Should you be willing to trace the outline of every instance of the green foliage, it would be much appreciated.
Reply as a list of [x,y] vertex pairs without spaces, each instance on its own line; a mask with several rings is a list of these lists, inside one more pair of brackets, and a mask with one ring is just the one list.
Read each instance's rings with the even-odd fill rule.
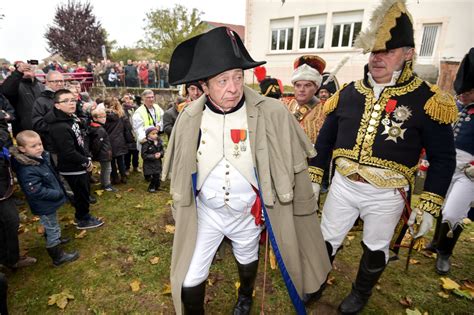
[[145,39],[138,42],[141,47],[147,48],[156,52],[156,59],[169,63],[169,61],[173,51],[179,43],[189,38],[202,33],[206,30],[206,27],[200,23],[200,16],[203,13],[194,8],[190,13],[183,5],[176,5],[171,9],[160,9],[154,10],[146,14],[146,24],[144,28],[145,32]]
[[111,60],[116,61],[122,61],[126,62],[128,59],[135,60],[139,60],[136,49],[127,47],[123,46],[125,47],[119,47],[118,49],[112,50],[112,51],[109,56]]
[[98,59],[102,58],[101,50],[101,46],[106,44],[106,33],[92,12],[93,8],[89,2],[84,3],[74,0],[69,0],[66,4],[62,4],[57,7],[53,22],[53,26],[49,26],[45,34],[49,48],[47,49],[51,53],[60,53],[66,60],[77,61],[86,60],[87,57]]

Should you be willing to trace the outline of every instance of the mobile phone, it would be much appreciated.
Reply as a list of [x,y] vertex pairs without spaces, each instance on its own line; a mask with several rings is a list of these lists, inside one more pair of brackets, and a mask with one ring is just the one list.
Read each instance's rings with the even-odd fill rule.
[[31,65],[38,65],[39,64],[38,60],[27,60],[27,63]]

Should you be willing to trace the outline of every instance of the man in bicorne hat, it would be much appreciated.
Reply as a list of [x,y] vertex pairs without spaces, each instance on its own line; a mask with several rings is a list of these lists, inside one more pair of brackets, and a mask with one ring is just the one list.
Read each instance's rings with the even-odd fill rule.
[[453,126],[456,151],[456,168],[442,211],[442,218],[438,218],[435,234],[431,243],[428,249],[437,253],[436,262],[436,269],[438,273],[442,275],[447,274],[450,270],[451,265],[449,260],[458,239],[463,229],[463,219],[467,217],[471,204],[474,200],[474,48],[471,48],[469,52],[464,58],[458,70],[454,84],[454,88],[457,94],[459,113],[458,119]]
[[412,69],[414,50],[413,24],[404,0],[386,0],[374,11],[369,30],[359,35],[355,46],[371,53],[362,79],[348,84],[335,93],[324,105],[324,111],[327,117],[315,145],[318,154],[311,162],[310,171],[316,192],[323,175],[323,171],[332,159],[336,169],[322,214],[321,228],[329,249],[329,254],[333,260],[346,235],[359,216],[364,221],[362,243],[363,253],[360,261],[358,273],[351,292],[340,304],[339,309],[344,314],[360,312],[367,303],[373,288],[382,274],[388,261],[390,244],[394,231],[408,201],[407,194],[414,181],[414,176],[421,150],[425,147],[430,166],[423,191],[411,214],[404,213],[414,238],[419,238],[429,230],[434,217],[438,216],[455,167],[455,155],[453,133],[450,124],[455,121],[457,114],[454,99],[434,85],[429,84],[415,75]]
[[176,313],[203,314],[206,282],[212,260],[221,241],[226,237],[231,241],[238,268],[240,284],[238,298],[233,314],[250,314],[253,290],[258,266],[259,240],[264,223],[290,296],[299,315],[305,312],[305,301],[317,299],[331,267],[316,215],[317,206],[307,169],[307,158],[315,155],[314,148],[287,109],[277,100],[262,96],[244,85],[243,71],[265,63],[253,61],[236,32],[221,26],[185,41],[176,48],[172,55],[169,74],[171,84],[175,85],[198,80],[203,88],[205,94],[184,108],[178,117],[169,142],[163,169],[163,178],[171,177],[172,210],[176,225],[174,237],[171,268],[171,285]]
[[315,55],[305,55],[296,59],[294,63],[294,71],[291,80],[294,87],[294,99],[290,101],[287,105],[290,111],[295,117],[313,144],[316,141],[319,131],[323,124],[325,117],[323,113],[323,108],[321,102],[316,95],[322,83],[323,78],[322,74],[326,65],[325,61],[321,58]]

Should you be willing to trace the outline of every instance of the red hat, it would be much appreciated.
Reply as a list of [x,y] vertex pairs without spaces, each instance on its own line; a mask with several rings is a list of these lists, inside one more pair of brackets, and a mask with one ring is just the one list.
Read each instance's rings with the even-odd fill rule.
[[256,77],[258,82],[260,82],[265,79],[266,75],[266,68],[263,66],[259,66],[253,69],[254,73],[254,74]]

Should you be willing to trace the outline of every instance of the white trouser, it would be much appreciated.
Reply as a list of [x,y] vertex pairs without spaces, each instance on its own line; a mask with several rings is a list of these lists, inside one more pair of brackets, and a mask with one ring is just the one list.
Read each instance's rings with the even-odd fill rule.
[[367,183],[353,181],[343,176],[336,171],[325,202],[322,214],[321,230],[325,241],[329,242],[332,246],[333,250],[332,255],[334,255],[342,243],[345,237],[352,227],[356,219],[360,216],[364,222],[363,229],[363,241],[368,248],[373,251],[380,250],[385,253],[386,261],[388,261],[388,257],[389,246],[396,226],[401,216],[404,206],[404,200],[397,189],[390,188],[390,189],[377,188]]
[[464,173],[464,172],[457,168],[453,176],[442,211],[442,222],[449,222],[452,229],[465,218],[466,218],[471,206],[471,202],[474,201],[474,182],[469,179]]
[[206,280],[209,274],[209,269],[215,254],[225,235],[231,240],[234,256],[240,264],[248,264],[258,259],[259,238],[262,227],[255,224],[255,219],[250,212],[250,207],[242,212],[233,210],[228,206],[224,206],[216,209],[212,209],[206,206],[198,196],[197,201],[198,225],[197,240],[192,259],[187,273],[183,283],[183,287],[192,287],[201,283]]

